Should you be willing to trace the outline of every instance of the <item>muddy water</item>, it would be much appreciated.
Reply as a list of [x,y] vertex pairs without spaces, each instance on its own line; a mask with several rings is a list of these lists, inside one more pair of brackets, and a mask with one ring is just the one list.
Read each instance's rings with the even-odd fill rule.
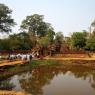
[[95,95],[95,70],[90,69],[85,67],[75,66],[67,66],[69,67],[63,66],[44,66],[42,67],[38,67],[34,69],[33,68],[30,72],[26,72],[21,74],[15,75],[8,79],[3,81],[0,81],[0,89],[14,90],[19,91],[24,91],[32,94],[33,95]]

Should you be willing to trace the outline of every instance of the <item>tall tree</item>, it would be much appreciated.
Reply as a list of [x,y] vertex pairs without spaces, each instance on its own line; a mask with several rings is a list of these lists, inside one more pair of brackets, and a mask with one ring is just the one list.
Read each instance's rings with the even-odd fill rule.
[[44,20],[43,22],[44,16],[43,15],[35,14],[34,15],[28,16],[27,16],[25,20],[22,21],[21,28],[23,31],[26,31],[33,34],[34,35],[40,37],[44,37],[46,35],[47,31],[52,30],[53,30],[53,29],[50,24],[45,22]]
[[0,32],[4,33],[2,32],[7,33],[11,32],[11,28],[14,24],[15,26],[14,19],[11,18],[12,9],[11,11],[8,7],[9,6],[3,5],[5,4],[0,4]]

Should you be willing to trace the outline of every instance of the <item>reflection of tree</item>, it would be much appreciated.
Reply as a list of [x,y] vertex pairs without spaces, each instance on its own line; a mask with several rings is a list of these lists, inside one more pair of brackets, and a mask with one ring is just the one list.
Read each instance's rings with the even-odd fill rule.
[[[80,79],[86,80],[88,77],[89,80],[87,81],[91,84],[91,88],[92,86],[95,90],[95,70],[91,70],[90,68],[87,68],[83,66],[84,67],[80,66],[78,67],[74,66],[70,68],[69,69],[69,70],[72,74],[73,75],[77,78],[82,78]],[[68,69],[67,68],[67,70],[68,70]]]
[[95,70],[93,73],[92,79],[93,77],[93,83],[92,81],[91,85],[95,90]]
[[7,81],[1,81],[0,84],[0,90],[12,90],[13,87],[14,89],[14,85],[12,83],[11,84],[9,80],[5,80]]
[[[79,78],[83,80],[88,80],[88,81],[91,85],[91,87],[95,89],[95,70],[92,70],[88,68],[81,66],[64,66],[60,65],[58,66],[45,66],[37,67],[31,70],[33,71],[29,72],[25,72],[27,73],[19,74],[18,77],[19,77],[18,80],[20,84],[22,89],[29,93],[32,93],[34,95],[43,95],[43,87],[50,84],[51,80],[53,80],[54,76],[56,76],[63,73],[63,75],[67,74],[68,70],[70,73],[68,73],[70,77],[71,76],[72,77],[73,76],[77,79]],[[10,83],[8,79],[7,81],[0,82],[0,89],[6,89],[11,90],[13,88],[13,84]]]
[[91,72],[88,72],[92,70],[87,68],[80,66],[82,67],[78,66],[80,67],[76,67],[72,66],[74,67],[70,68],[70,70],[76,78],[83,78],[85,80],[87,77]]
[[61,71],[59,70],[55,70],[55,68],[51,67],[41,67],[43,68],[38,68],[31,71],[33,72],[30,72],[31,76],[32,77],[27,78],[27,79],[23,77],[21,78],[23,79],[20,79],[21,86],[24,90],[25,88],[25,92],[26,91],[33,94],[34,95],[42,95],[43,94],[42,90],[43,86],[50,84],[50,82],[53,78],[53,77],[59,73]]
[[42,89],[44,86],[50,84],[50,81],[54,78],[52,77],[56,76],[61,73],[65,74],[69,71],[70,71],[70,75],[73,76],[77,77],[75,78],[80,78],[84,80],[86,80],[88,77],[89,81],[89,82],[94,89],[95,87],[95,71],[92,70],[88,68],[80,66],[45,66],[41,67],[34,69],[30,72],[29,73],[28,75],[32,75],[26,78],[25,77],[26,74],[20,79],[21,87],[26,91],[33,94],[34,95],[41,95],[43,94]]

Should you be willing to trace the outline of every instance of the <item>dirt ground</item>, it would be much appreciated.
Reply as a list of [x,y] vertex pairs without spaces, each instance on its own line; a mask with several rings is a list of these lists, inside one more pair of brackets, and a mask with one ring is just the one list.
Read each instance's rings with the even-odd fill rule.
[[79,60],[83,61],[82,60],[86,61],[84,60],[88,61],[86,60],[91,61],[89,60],[94,61],[95,61],[95,58],[58,58],[54,57],[56,58],[52,57],[45,57],[44,59],[50,60],[48,59],[53,60],[77,60],[75,61]]
[[43,59],[47,59],[58,60],[85,60],[88,61],[86,60],[91,61],[89,60],[94,61],[95,59],[95,54],[90,55],[86,54],[55,54],[55,55],[51,57],[49,56],[48,56]]
[[0,63],[0,67],[5,66],[11,65],[9,66],[19,64],[23,64],[29,61],[25,61],[19,60],[11,61],[11,62],[7,60],[2,61]]
[[[79,60],[83,61],[81,60],[86,61],[95,61],[95,54],[90,55],[90,58],[88,54],[57,54],[51,57],[51,56],[44,57],[44,59],[49,60],[49,59],[52,60],[61,60],[66,61],[67,59],[67,61],[69,60],[74,61],[72,60],[78,61],[76,60],[81,61]],[[14,65],[19,64],[23,64],[29,61],[16,60],[11,62],[7,60],[2,61],[0,63],[0,67],[8,65]]]
[[4,91],[0,90],[0,95],[30,95],[32,94],[28,94],[24,92],[20,92],[12,91]]

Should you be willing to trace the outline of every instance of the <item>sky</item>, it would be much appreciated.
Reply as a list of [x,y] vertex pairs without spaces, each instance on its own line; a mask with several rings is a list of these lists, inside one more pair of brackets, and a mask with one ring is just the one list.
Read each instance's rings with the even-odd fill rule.
[[21,25],[22,20],[26,18],[26,16],[33,15],[33,14],[37,14],[44,15],[44,21],[51,23],[51,24],[53,27],[56,33],[57,32],[63,32],[63,34],[67,36],[68,35],[69,35],[73,32],[79,32],[83,30],[88,30],[91,23],[92,22],[95,20],[95,0],[0,0],[0,3],[4,3],[6,5],[11,9],[13,10],[12,14],[12,18],[14,18],[14,19],[17,24],[13,29],[13,32],[17,32],[18,33],[19,26]]

